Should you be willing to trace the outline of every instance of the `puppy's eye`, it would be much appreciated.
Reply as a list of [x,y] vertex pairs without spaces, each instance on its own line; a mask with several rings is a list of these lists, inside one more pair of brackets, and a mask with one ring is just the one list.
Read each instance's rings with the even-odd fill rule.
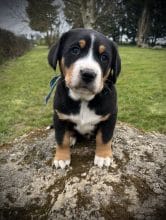
[[76,46],[71,49],[71,53],[74,55],[79,55],[80,53],[80,48],[77,46]]
[[108,56],[106,54],[102,54],[100,58],[103,63],[106,63],[108,60]]

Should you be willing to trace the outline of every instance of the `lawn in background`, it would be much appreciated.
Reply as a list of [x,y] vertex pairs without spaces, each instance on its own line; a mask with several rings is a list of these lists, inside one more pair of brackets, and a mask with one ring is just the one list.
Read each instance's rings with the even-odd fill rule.
[[[48,49],[45,47],[36,47],[25,55],[19,58],[7,62],[0,66],[0,136],[1,142],[9,141],[22,134],[33,129],[47,126],[52,123],[52,98],[47,106],[44,103],[44,98],[47,94],[49,90],[49,81],[55,73],[48,65],[47,60]],[[119,112],[118,119],[121,121],[126,122],[146,131],[156,131],[166,133],[165,119],[166,113],[165,109],[166,103],[165,98],[166,92],[165,81],[166,68],[165,64],[166,56],[166,50],[160,50],[144,49],[133,47],[120,47],[120,53],[122,60],[122,72],[117,83]]]
[[158,50],[133,47],[120,47],[120,53],[122,60],[122,72],[120,76],[117,84],[118,92],[119,113],[118,117],[120,121],[127,122],[141,129],[148,131],[157,131],[162,133],[166,133],[166,49]]
[[54,74],[53,70],[49,66],[47,61],[47,57],[48,51],[47,47],[37,47],[23,56],[11,61],[7,62],[0,67],[0,89],[1,93],[0,98],[0,130],[1,138],[2,142],[10,140],[22,134],[35,128],[38,128],[52,124],[52,109],[51,100],[46,106],[44,103],[44,98],[49,91],[49,84],[50,80]]

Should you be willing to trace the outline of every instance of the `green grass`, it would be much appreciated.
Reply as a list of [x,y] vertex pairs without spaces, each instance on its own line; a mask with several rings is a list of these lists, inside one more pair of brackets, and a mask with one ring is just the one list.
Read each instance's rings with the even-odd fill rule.
[[51,100],[47,107],[44,103],[44,98],[47,94],[49,90],[49,82],[52,77],[54,73],[47,63],[47,57],[48,49],[45,47],[38,47],[21,57],[11,61],[5,63],[4,65],[0,66],[0,89],[1,93],[0,100],[0,125],[1,141],[7,141],[12,139],[22,134],[35,128],[44,126],[49,125],[52,121],[52,105]]
[[165,78],[166,70],[166,50],[157,50],[147,49],[132,47],[120,47],[120,52],[122,59],[122,73],[117,84],[118,89],[119,101],[119,120],[129,123],[141,129],[149,131],[157,131],[162,133],[166,133],[166,76]]
[[[48,49],[45,47],[37,47],[23,56],[15,60],[9,61],[0,66],[0,90],[1,94],[0,99],[0,135],[1,142],[9,141],[22,134],[33,129],[49,125],[52,121],[52,98],[47,106],[44,103],[44,98],[47,94],[49,90],[49,82],[54,73],[47,63],[47,59]],[[162,50],[142,49],[134,47],[121,47],[120,52],[122,59],[122,72],[119,78],[117,86],[118,90],[119,114],[119,120],[129,123],[141,129],[149,131],[156,131],[166,133],[165,119],[166,113],[165,108],[166,104],[165,97],[166,93],[165,80],[165,75],[166,69],[165,65],[166,55],[166,50]]]

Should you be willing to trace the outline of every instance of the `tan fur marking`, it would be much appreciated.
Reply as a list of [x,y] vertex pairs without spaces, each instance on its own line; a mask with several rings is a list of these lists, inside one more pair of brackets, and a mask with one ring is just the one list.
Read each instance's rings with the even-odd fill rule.
[[62,59],[60,61],[60,69],[63,74],[64,74],[66,83],[68,84],[66,85],[70,85],[71,81],[71,78],[73,70],[73,66],[72,64],[69,68],[65,67],[64,61],[64,57],[62,57]]
[[82,39],[79,41],[79,44],[82,49],[83,48],[85,47],[86,43],[86,41]]
[[99,48],[99,53],[102,54],[106,49],[107,48],[103,45],[100,45]]
[[65,74],[65,70],[64,61],[64,57],[62,57],[62,59],[60,61],[60,69],[63,74]]
[[64,70],[66,84],[68,86],[70,86],[71,82],[71,80],[73,72],[73,66],[72,64],[69,68],[65,68],[65,72]]
[[111,141],[111,140],[106,144],[104,144],[102,139],[102,135],[101,131],[99,131],[96,137],[96,156],[102,157],[106,158],[104,157],[110,157],[112,156]]
[[100,91],[101,91],[104,85],[104,84],[108,77],[110,73],[111,69],[109,68],[106,74],[103,78],[101,78]]
[[112,69],[109,68],[106,74],[101,80],[100,91],[101,91],[104,85],[104,84],[108,77],[110,73],[110,70]]
[[102,91],[104,84],[103,78],[101,78],[101,81],[99,91]]
[[109,68],[106,74],[103,79],[104,83],[106,81],[110,73],[111,69]]
[[73,71],[73,66],[72,64],[69,68],[65,67],[64,61],[64,57],[63,56],[60,62],[60,69],[63,74],[64,74],[66,83],[68,85],[70,85],[71,81],[71,79]]
[[63,142],[62,145],[56,147],[56,151],[55,160],[70,160],[70,133],[68,132],[66,132],[64,136]]

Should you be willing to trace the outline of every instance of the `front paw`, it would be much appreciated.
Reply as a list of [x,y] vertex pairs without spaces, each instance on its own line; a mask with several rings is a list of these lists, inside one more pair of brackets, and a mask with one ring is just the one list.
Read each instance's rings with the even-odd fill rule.
[[67,145],[65,145],[61,147],[59,146],[56,147],[56,153],[53,161],[53,165],[55,168],[59,168],[64,169],[69,166],[71,161],[70,152],[70,147]]
[[69,160],[58,160],[54,159],[53,164],[53,168],[54,166],[57,170],[59,168],[64,169],[69,166],[71,161]]
[[108,167],[112,164],[113,160],[113,158],[111,157],[102,157],[95,155],[94,164],[95,165],[96,165],[101,168],[104,166]]

